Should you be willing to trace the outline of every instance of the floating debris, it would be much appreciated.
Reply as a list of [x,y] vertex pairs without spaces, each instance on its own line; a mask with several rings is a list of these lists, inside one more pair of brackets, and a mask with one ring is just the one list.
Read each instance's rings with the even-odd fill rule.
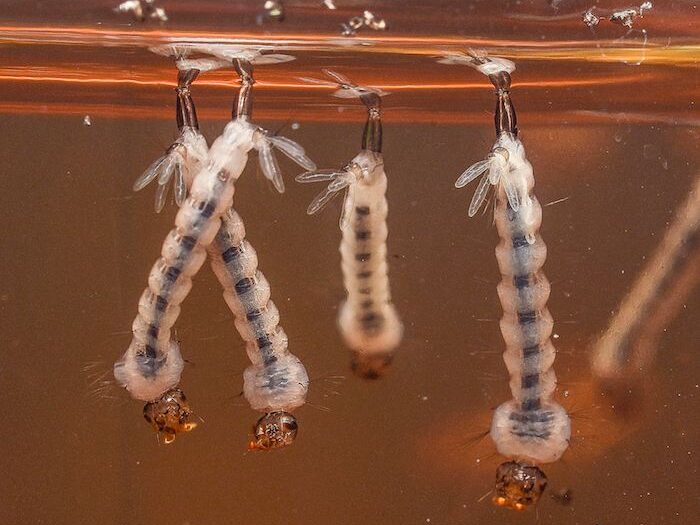
[[626,27],[630,29],[632,28],[634,19],[638,18],[643,18],[644,11],[651,10],[653,6],[651,1],[646,1],[637,8],[630,8],[614,12],[608,19],[613,23],[618,24]]
[[92,123],[90,115],[85,115],[83,119],[83,122],[84,126],[89,127],[93,124]]
[[150,19],[155,19],[162,23],[167,22],[168,18],[164,8],[158,7],[155,4],[155,0],[126,0],[114,9],[115,12],[124,13],[130,13],[136,22],[144,22]]
[[600,18],[593,13],[595,8],[591,8],[585,12],[583,16],[583,20],[586,25],[590,28],[597,26],[600,22]]
[[270,19],[280,22],[284,20],[285,15],[284,11],[284,7],[281,1],[275,0],[266,0],[264,4],[265,16]]
[[613,11],[606,15],[600,15],[596,14],[596,6],[592,7],[585,12],[582,18],[584,23],[590,28],[597,26],[601,19],[607,19],[612,23],[632,29],[635,18],[643,18],[644,12],[652,9],[653,5],[651,1],[646,1],[639,6],[620,10]]
[[324,0],[323,5],[329,9],[332,10],[336,10],[337,8],[335,5],[333,0]]
[[387,28],[387,24],[385,20],[376,17],[372,12],[365,10],[362,16],[356,16],[352,18],[347,22],[341,24],[342,32],[340,33],[344,36],[352,36],[356,35],[357,31],[363,27],[367,27],[376,31],[380,30],[384,30]]
[[560,504],[564,506],[571,506],[573,499],[573,491],[569,488],[563,488],[550,494],[551,499]]

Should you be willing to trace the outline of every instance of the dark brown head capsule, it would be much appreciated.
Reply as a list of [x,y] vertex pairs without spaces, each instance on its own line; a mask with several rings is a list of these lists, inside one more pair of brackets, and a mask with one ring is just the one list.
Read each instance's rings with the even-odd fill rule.
[[516,461],[510,461],[502,464],[497,469],[496,476],[495,493],[493,499],[494,504],[518,510],[523,510],[538,502],[547,485],[547,477],[543,471],[536,466],[524,464]]
[[254,437],[249,444],[249,450],[269,450],[279,448],[283,448],[293,443],[296,437],[298,429],[298,424],[296,419],[291,413],[281,411],[266,414],[258,420],[253,430]]
[[355,375],[361,378],[369,380],[375,380],[384,377],[390,369],[394,354],[392,353],[377,353],[367,354],[353,351],[351,359],[351,369]]
[[159,399],[149,402],[144,407],[144,418],[152,425],[156,432],[163,435],[166,444],[172,443],[175,440],[176,434],[193,430],[198,424],[188,421],[192,414],[185,395],[179,388],[172,388],[162,394]]

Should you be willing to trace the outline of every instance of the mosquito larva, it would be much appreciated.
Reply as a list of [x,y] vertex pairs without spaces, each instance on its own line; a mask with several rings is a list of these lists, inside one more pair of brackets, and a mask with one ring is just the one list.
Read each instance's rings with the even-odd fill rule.
[[386,198],[387,179],[382,153],[381,96],[388,94],[377,89],[358,86],[343,76],[331,71],[323,70],[334,82],[309,78],[302,79],[310,82],[339,88],[333,95],[342,98],[359,97],[369,111],[364,129],[361,152],[342,170],[325,170],[308,172],[298,176],[296,180],[303,183],[322,181],[330,181],[326,189],[315,198],[306,210],[310,215],[317,212],[344,189],[345,195],[340,223],[342,238],[340,248],[344,281],[347,297],[339,310],[338,325],[345,343],[354,351],[352,367],[357,374],[366,378],[376,378],[382,376],[392,360],[394,351],[402,339],[403,327],[391,299],[386,254],[388,204]]
[[[175,175],[176,196],[182,197],[174,228],[167,236],[162,248],[161,256],[151,271],[146,289],[140,298],[138,314],[132,326],[133,339],[125,354],[114,366],[114,377],[133,397],[148,402],[143,413],[157,430],[165,435],[165,442],[172,442],[178,432],[191,430],[196,425],[188,420],[191,413],[183,393],[177,388],[184,364],[178,344],[171,340],[170,331],[179,314],[180,305],[191,289],[193,276],[198,272],[206,257],[206,248],[213,240],[221,225],[221,218],[232,205],[235,183],[247,163],[248,151],[258,149],[265,174],[282,192],[281,175],[271,148],[276,146],[306,169],[315,169],[315,165],[304,154],[302,148],[292,141],[279,137],[269,137],[268,133],[250,122],[252,107],[253,63],[273,63],[292,58],[281,55],[264,55],[259,51],[232,46],[192,48],[167,46],[156,51],[177,56],[180,72],[178,85],[178,124],[182,133],[196,126],[196,116],[188,87],[197,75],[192,72],[207,62],[212,68],[221,66],[223,60],[233,64],[241,80],[241,87],[234,106],[233,117],[220,136],[215,140],[192,180],[189,197],[185,198],[187,183],[181,166],[188,163],[179,162],[177,147],[165,155],[166,159],[137,181],[137,190],[158,176],[159,188],[157,192],[156,209],[162,208],[166,190],[161,189]],[[220,60],[188,61],[184,56],[192,50],[214,54]]]
[[612,319],[608,328],[594,346],[592,352],[592,370],[597,379],[608,387],[619,386],[624,387],[647,368],[655,353],[654,342],[670,317],[677,308],[662,307],[665,298],[672,298],[677,305],[692,291],[698,278],[697,259],[700,254],[698,242],[700,235],[700,176],[694,183],[685,202],[678,210],[674,219],[652,257],[643,269]]
[[495,251],[502,279],[498,286],[498,294],[504,313],[499,325],[507,347],[503,357],[511,378],[510,385],[513,399],[499,406],[494,414],[490,434],[499,452],[510,459],[498,467],[494,500],[495,504],[521,510],[537,502],[547,483],[546,474],[536,465],[557,461],[568,447],[570,435],[570,421],[565,409],[552,398],[557,383],[553,368],[555,350],[550,339],[554,322],[546,306],[550,291],[550,284],[541,270],[546,258],[546,246],[538,231],[541,223],[542,209],[533,192],[534,180],[532,168],[526,157],[523,145],[519,138],[515,111],[510,98],[511,73],[516,67],[508,60],[472,55],[450,55],[440,61],[444,63],[467,63],[488,77],[496,89],[497,101],[495,120],[497,139],[489,156],[467,169],[454,184],[460,188],[478,177],[482,177],[469,208],[469,216],[474,216],[483,203],[490,187],[496,186],[495,221],[501,241]]
[[290,412],[305,403],[309,380],[305,368],[299,359],[288,351],[288,338],[279,323],[279,312],[270,298],[270,285],[258,268],[257,253],[245,237],[245,229],[242,218],[231,208],[224,217],[222,226],[208,249],[212,267],[224,290],[224,297],[235,318],[235,327],[246,343],[246,351],[252,364],[244,371],[244,395],[252,408],[265,413],[254,426],[254,438],[249,448],[265,450],[284,447],[294,442],[298,428],[297,420]]
[[[163,257],[151,273],[149,284],[139,305],[139,314],[134,322],[132,343],[122,359],[114,364],[114,375],[117,381],[128,389],[132,396],[147,402],[143,412],[145,418],[164,439],[166,443],[173,442],[177,433],[191,431],[197,424],[190,421],[191,412],[184,393],[177,387],[184,364],[177,342],[170,340],[170,330],[179,309],[177,301],[184,297],[191,286],[191,280],[187,279],[177,282],[177,275],[182,272],[177,265],[177,258],[167,259]],[[178,204],[183,204],[186,190],[191,185],[194,172],[200,169],[208,154],[206,141],[199,131],[195,111],[190,92],[191,85],[200,72],[199,68],[182,69],[181,64],[182,56],[173,49],[173,53],[177,57],[178,77],[176,112],[179,135],[175,142],[139,177],[133,188],[136,192],[157,179],[155,206],[157,212],[162,211],[172,179],[175,189],[175,198]],[[170,297],[170,307],[156,299],[146,302],[144,298]]]

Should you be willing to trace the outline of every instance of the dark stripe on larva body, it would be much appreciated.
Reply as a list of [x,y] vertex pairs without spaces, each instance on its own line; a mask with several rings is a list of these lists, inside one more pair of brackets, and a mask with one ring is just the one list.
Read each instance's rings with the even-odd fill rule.
[[538,398],[526,399],[521,403],[521,410],[526,412],[529,411],[535,411],[541,409],[541,401],[538,396]]
[[[168,235],[174,235],[178,248],[175,257],[170,262],[162,258],[155,264],[163,266],[160,270],[163,277],[159,290],[150,290],[150,300],[152,308],[150,314],[146,352],[146,356],[150,358],[157,357],[158,340],[162,319],[170,303],[171,293],[182,274],[184,268],[190,260],[193,249],[197,246],[203,229],[215,211],[219,199],[215,197],[208,200],[193,204],[192,207],[199,212],[188,229],[188,235],[178,235],[177,228]],[[146,366],[149,374],[155,373],[161,361],[154,361]]]
[[234,286],[235,291],[238,296],[240,296],[248,292],[252,289],[255,284],[255,279],[250,277],[245,277],[237,282]]
[[525,274],[523,275],[515,275],[513,278],[513,283],[515,287],[519,290],[526,288],[530,285],[530,274]]
[[551,432],[547,430],[536,431],[534,430],[528,431],[522,430],[518,430],[514,426],[512,430],[511,429],[512,434],[521,438],[533,438],[538,439],[545,440],[549,438],[551,434]]
[[539,373],[532,373],[534,374],[523,375],[521,378],[521,387],[525,389],[532,388],[538,385],[540,377]]
[[538,319],[538,313],[534,311],[530,311],[522,313],[518,312],[518,320],[519,324],[523,325],[528,324],[534,322]]
[[245,238],[245,231],[242,222],[235,212],[231,211],[223,220],[222,226],[209,253],[223,263],[217,275],[226,289],[233,290],[243,312],[235,312],[236,316],[245,321],[247,326],[246,333],[240,333],[248,343],[254,344],[267,374],[272,374],[274,370],[271,366],[279,360],[278,352],[286,352],[286,348],[276,344],[279,327],[274,306],[271,300],[265,298],[266,294],[260,291],[258,287],[266,287],[264,278],[257,268],[257,260],[254,249]]
[[253,306],[251,310],[247,310],[246,313],[246,317],[248,321],[254,321],[262,316],[264,311],[261,309],[254,306]]
[[515,314],[517,314],[517,328],[521,334],[521,338],[525,343],[522,354],[520,385],[521,411],[528,412],[537,410],[541,407],[540,392],[540,376],[545,370],[540,370],[539,357],[540,346],[543,342],[538,332],[541,317],[532,304],[533,287],[537,285],[537,279],[535,273],[540,269],[532,267],[533,255],[533,246],[528,241],[528,233],[533,234],[537,232],[528,232],[527,225],[522,222],[520,213],[513,211],[508,203],[505,205],[510,231],[510,244],[512,248],[511,260],[513,264],[513,276],[503,276],[514,284],[516,295],[515,300]]
[[539,344],[528,347],[523,348],[523,357],[526,358],[536,355],[540,353],[540,346]]
[[516,236],[512,237],[512,244],[513,248],[522,248],[528,246],[529,244],[525,235],[521,236]]
[[232,246],[222,253],[222,257],[223,261],[227,264],[232,262],[240,255],[241,251],[240,246]]

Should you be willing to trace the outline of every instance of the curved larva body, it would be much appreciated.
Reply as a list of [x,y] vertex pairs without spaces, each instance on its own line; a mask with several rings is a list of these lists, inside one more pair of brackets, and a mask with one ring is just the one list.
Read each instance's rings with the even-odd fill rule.
[[138,314],[132,326],[133,340],[121,360],[114,364],[114,378],[127,389],[134,398],[149,401],[178,384],[183,366],[183,361],[177,344],[170,339],[170,331],[179,314],[181,304],[192,286],[192,278],[200,268],[206,257],[205,249],[213,240],[221,224],[221,217],[231,206],[235,182],[245,167],[249,150],[253,147],[253,134],[256,128],[245,120],[238,119],[229,123],[210,149],[206,164],[193,179],[190,194],[177,213],[174,228],[165,238],[160,257],[151,270],[148,280],[148,285],[139,302]]
[[338,322],[342,336],[349,347],[360,353],[383,353],[392,351],[401,341],[403,328],[391,299],[386,256],[387,250],[386,241],[388,233],[386,221],[388,210],[386,195],[387,181],[381,153],[364,150],[351,161],[362,169],[362,176],[348,187],[349,195],[345,200],[340,251],[347,298],[340,309]]
[[521,197],[517,212],[511,207],[503,183],[498,183],[495,210],[495,222],[501,240],[495,252],[502,278],[497,290],[504,311],[500,326],[506,346],[504,357],[511,379],[510,383],[513,399],[500,406],[495,412],[491,429],[491,436],[501,454],[523,460],[544,463],[556,461],[566,450],[570,436],[570,422],[565,410],[551,398],[557,385],[553,367],[555,351],[550,339],[554,322],[546,306],[551,286],[541,270],[546,258],[546,247],[538,231],[541,223],[542,209],[533,192],[534,180],[531,166],[525,157],[521,141],[503,133],[495,145],[508,151],[508,171],[505,175]]
[[289,411],[304,404],[309,382],[305,368],[298,358],[289,352],[287,336],[279,324],[279,312],[270,298],[270,285],[258,268],[257,255],[251,244],[245,239],[245,228],[241,217],[231,208],[223,218],[222,225],[213,242],[208,248],[212,267],[224,290],[224,297],[235,318],[235,326],[246,343],[246,350],[252,364],[244,371],[244,394],[253,409],[265,412]]
[[[612,319],[607,330],[597,342],[592,351],[592,370],[596,377],[603,381],[617,381],[630,380],[645,370],[656,351],[652,343],[683,301],[683,297],[692,292],[694,283],[698,278],[696,269],[692,268],[697,262],[700,251],[698,247],[700,235],[700,178],[697,178],[685,202],[680,208],[654,254],[644,268]],[[663,299],[671,296],[675,299],[662,305]],[[676,303],[675,307],[667,303]]]

